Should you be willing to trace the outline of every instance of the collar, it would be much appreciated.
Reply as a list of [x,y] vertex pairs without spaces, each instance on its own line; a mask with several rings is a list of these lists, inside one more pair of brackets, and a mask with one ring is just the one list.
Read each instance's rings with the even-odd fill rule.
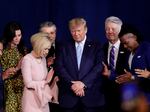
[[75,43],[76,48],[79,43],[81,45],[84,46],[87,36],[85,36],[84,40],[83,40],[80,42],[75,42]]
[[111,44],[109,41],[109,49],[113,46],[117,49],[119,49],[120,43],[121,43],[119,39],[118,40],[115,44]]

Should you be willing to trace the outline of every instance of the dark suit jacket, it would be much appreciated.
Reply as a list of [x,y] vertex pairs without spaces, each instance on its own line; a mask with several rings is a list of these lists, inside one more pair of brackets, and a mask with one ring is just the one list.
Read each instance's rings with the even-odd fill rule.
[[47,58],[52,57],[56,56],[55,55],[55,50],[54,46],[51,46],[51,47],[47,56]]
[[[145,69],[145,68],[150,71],[150,43],[146,42],[144,42],[140,44],[136,51],[132,61],[131,67],[132,68],[128,70],[135,76],[137,81],[138,81],[139,87],[141,87],[141,90],[144,92],[148,93],[150,96],[150,86],[149,88],[150,83],[150,79],[148,78],[142,78],[136,77],[137,75],[134,70],[135,69]],[[149,99],[150,101],[150,98]]]
[[[121,96],[120,89],[121,85],[120,85],[115,82],[115,78],[116,77],[118,76],[123,74],[124,72],[125,67],[126,69],[126,62],[128,54],[127,50],[124,48],[122,44],[120,44],[119,49],[116,65],[115,74],[114,72],[115,76],[115,77],[111,78],[106,77],[102,77],[104,78],[104,90],[106,102],[107,110],[109,112],[115,111],[113,112],[118,112],[122,111],[120,110],[121,106],[120,108],[121,100]],[[109,43],[107,43],[109,42],[105,43],[103,47],[105,58],[105,62],[109,69],[108,60],[107,62],[108,56],[108,51]],[[113,75],[112,73],[111,75]]]
[[[75,42],[73,41],[66,43],[61,47],[59,52],[57,56],[56,57],[56,71],[59,77],[60,77],[59,86],[59,102],[62,107],[69,108],[73,107],[79,101],[81,101],[85,106],[89,107],[93,107],[100,106],[104,105],[104,96],[101,89],[102,87],[102,82],[101,73],[103,66],[102,67],[103,54],[99,44],[86,40],[84,47],[84,48],[81,61],[80,70],[78,70],[77,63],[76,51],[75,46]],[[85,90],[85,96],[83,97],[79,97],[75,95],[71,89],[71,81],[82,81],[87,87]]]
[[[116,75],[120,75],[124,73],[124,69],[126,66],[126,60],[128,53],[128,51],[124,48],[122,44],[120,44],[118,56],[116,64],[116,70],[115,68]],[[109,43],[105,43],[103,47],[105,58],[105,62],[107,65],[109,67],[107,59],[108,57],[108,51]]]

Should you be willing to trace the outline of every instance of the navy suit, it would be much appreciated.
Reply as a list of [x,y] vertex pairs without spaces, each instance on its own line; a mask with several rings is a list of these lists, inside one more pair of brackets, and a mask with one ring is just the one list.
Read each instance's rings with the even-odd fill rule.
[[[49,57],[55,57],[55,54],[58,47],[58,44],[56,44],[57,42],[55,42],[55,44],[56,46],[54,47],[54,45],[51,46],[50,50],[49,50],[49,52],[46,58],[48,59]],[[59,105],[55,103],[49,102],[49,106],[50,106],[50,112],[61,112]],[[57,74],[55,73],[54,76],[53,76],[49,85],[51,85],[53,83],[55,76],[57,76]],[[54,69],[55,65],[54,64],[50,65],[50,67],[48,67],[48,70],[50,70],[52,66]],[[55,47],[56,47],[56,48]]]
[[[118,55],[117,59],[116,66],[115,70],[116,76],[120,75],[124,73],[124,69],[126,65],[125,62],[126,64],[126,60],[128,52],[121,43],[120,43]],[[108,56],[108,51],[109,43],[105,43],[103,47],[105,58],[105,62],[107,65],[109,69],[109,67],[107,60]]]
[[136,77],[136,81],[137,81],[139,86],[142,91],[146,96],[149,102],[150,105],[150,86],[149,88],[150,83],[150,79],[148,78],[141,78],[137,77],[137,75],[134,70],[135,69],[144,69],[146,68],[149,72],[150,70],[150,43],[146,42],[141,42],[139,46],[135,52],[134,56],[132,60],[131,67],[132,68],[128,70]]
[[[56,71],[60,78],[59,85],[59,102],[62,107],[67,108],[71,108],[75,106],[78,102],[80,102],[87,107],[94,107],[103,106],[105,102],[103,93],[102,92],[102,77],[101,72],[103,68],[102,62],[103,60],[103,52],[100,47],[100,45],[94,42],[87,40],[86,40],[83,51],[80,67],[80,70],[78,70],[76,52],[75,43],[72,39],[72,41],[64,44],[66,45],[61,46],[60,50],[56,57]],[[85,92],[85,96],[81,97],[75,95],[73,91],[71,89],[71,85],[72,85],[71,81],[82,81],[86,86]]]
[[[106,100],[107,112],[112,112],[112,111],[116,112],[120,112],[121,110],[119,109],[121,109],[120,105],[121,101],[119,100],[121,100],[120,95],[121,97],[120,88],[121,85],[117,84],[115,81],[116,77],[123,74],[124,72],[124,70],[126,66],[126,60],[128,53],[127,51],[121,43],[120,44],[118,54],[117,60],[116,63],[115,73],[114,74],[110,74],[113,75],[115,74],[115,77],[113,79],[107,78],[109,77],[104,77],[105,82],[105,86],[104,87]],[[109,69],[109,65],[107,60],[108,58],[108,53],[109,43],[107,43],[109,42],[105,43],[103,47],[105,58],[105,62]]]

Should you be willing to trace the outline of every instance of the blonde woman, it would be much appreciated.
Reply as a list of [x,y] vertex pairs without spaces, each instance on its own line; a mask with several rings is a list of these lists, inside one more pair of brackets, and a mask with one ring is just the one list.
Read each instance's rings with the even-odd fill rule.
[[50,81],[52,77],[54,72],[52,68],[49,72],[48,74],[46,62],[45,56],[46,57],[51,47],[51,42],[48,38],[48,34],[44,33],[36,33],[38,34],[34,34],[31,38],[31,42],[33,49],[32,51],[23,58],[22,63],[21,70],[22,68],[23,80],[25,85],[23,94],[22,103],[22,111],[25,112],[49,112],[49,109],[48,102],[50,102],[52,98],[54,99],[56,98],[53,98],[54,95],[51,89],[48,84]]

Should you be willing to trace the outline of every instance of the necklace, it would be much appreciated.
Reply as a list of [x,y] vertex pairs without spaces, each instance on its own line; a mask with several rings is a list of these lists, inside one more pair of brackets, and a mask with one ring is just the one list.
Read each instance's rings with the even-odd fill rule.
[[43,61],[42,60],[41,58],[36,58],[37,63],[39,64]]
[[36,62],[39,64],[42,62],[42,58],[37,56],[33,51],[31,52],[34,57]]

